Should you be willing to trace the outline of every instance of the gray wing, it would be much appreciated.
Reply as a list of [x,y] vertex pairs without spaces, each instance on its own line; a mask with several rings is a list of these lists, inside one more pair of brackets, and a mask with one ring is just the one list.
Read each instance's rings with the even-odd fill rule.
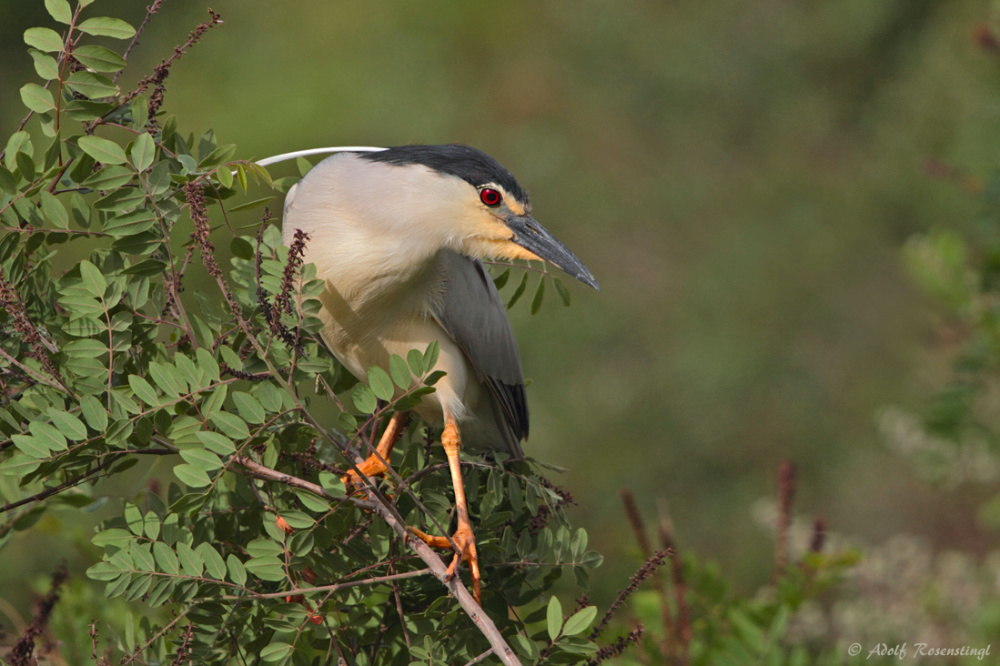
[[466,355],[480,380],[488,387],[493,400],[494,414],[508,448],[517,457],[523,456],[519,441],[527,437],[529,422],[523,374],[516,340],[503,303],[491,278],[481,262],[450,251],[443,251],[438,258],[443,272],[444,289],[442,298],[432,311],[434,317]]

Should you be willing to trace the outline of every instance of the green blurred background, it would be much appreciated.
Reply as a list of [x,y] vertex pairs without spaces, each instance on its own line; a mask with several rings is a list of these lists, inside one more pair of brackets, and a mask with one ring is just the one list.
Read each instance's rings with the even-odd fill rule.
[[[602,283],[601,294],[573,284],[571,309],[551,304],[534,317],[522,303],[512,313],[530,386],[532,436],[525,449],[534,457],[569,469],[553,481],[571,490],[578,504],[572,514],[607,560],[595,582],[595,600],[606,603],[636,565],[634,543],[619,502],[619,488],[632,488],[650,520],[660,499],[668,502],[681,546],[716,561],[747,591],[766,579],[772,563],[772,538],[751,520],[751,505],[773,493],[775,465],[789,457],[800,467],[798,511],[825,517],[831,529],[874,544],[899,531],[923,535],[934,543],[981,553],[994,538],[975,522],[976,492],[931,487],[880,443],[874,417],[886,405],[918,407],[948,371],[948,347],[934,336],[935,310],[911,283],[901,263],[901,245],[914,232],[964,223],[978,213],[972,180],[935,177],[927,163],[956,164],[975,174],[992,169],[1000,126],[997,101],[998,55],[975,41],[972,31],[995,11],[987,1],[790,1],[553,2],[259,2],[211,0],[225,22],[171,69],[164,109],[181,117],[181,130],[199,134],[210,127],[244,159],[326,145],[464,142],[494,154],[530,190],[536,216],[583,259]],[[41,0],[0,3],[0,128],[7,137],[25,113],[16,90],[35,75],[20,36],[26,27],[51,24]],[[207,14],[203,0],[166,0],[125,71],[135,79],[167,56]],[[65,554],[17,543],[9,561],[40,563],[4,586],[7,600],[49,558]],[[141,21],[146,3],[99,0],[89,12]]]

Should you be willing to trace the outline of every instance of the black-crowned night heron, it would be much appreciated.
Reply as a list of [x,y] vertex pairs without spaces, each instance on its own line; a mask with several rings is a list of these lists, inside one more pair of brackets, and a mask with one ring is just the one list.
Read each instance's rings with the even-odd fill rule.
[[[304,259],[316,265],[318,277],[325,280],[322,338],[338,360],[358,379],[366,382],[370,366],[388,367],[393,353],[405,358],[411,349],[424,350],[432,340],[441,345],[437,368],[447,373],[414,410],[430,424],[444,424],[441,441],[448,458],[455,495],[458,525],[452,539],[458,550],[447,572],[453,577],[461,560],[469,562],[475,597],[481,599],[480,578],[475,542],[468,515],[459,460],[461,442],[475,448],[499,450],[522,458],[521,440],[528,436],[528,413],[518,347],[501,298],[481,260],[486,258],[545,260],[596,289],[598,283],[580,260],[532,217],[527,193],[507,170],[484,152],[462,145],[412,145],[365,152],[340,152],[321,162],[287,193],[282,231],[285,243],[290,245],[297,229],[309,234]],[[398,414],[390,420],[376,450],[386,462],[406,419]],[[373,455],[358,467],[368,476],[386,471],[378,457]],[[415,530],[418,536],[435,547],[451,547],[447,537],[432,537]],[[344,479],[348,485],[360,481],[353,472]]]

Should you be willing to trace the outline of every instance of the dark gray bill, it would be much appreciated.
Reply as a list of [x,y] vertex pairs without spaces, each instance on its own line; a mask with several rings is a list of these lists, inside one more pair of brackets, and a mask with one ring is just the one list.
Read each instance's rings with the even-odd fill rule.
[[529,216],[511,216],[505,220],[508,226],[514,233],[513,242],[528,250],[544,260],[564,270],[567,274],[596,289],[601,290],[595,278],[578,257],[533,218]]

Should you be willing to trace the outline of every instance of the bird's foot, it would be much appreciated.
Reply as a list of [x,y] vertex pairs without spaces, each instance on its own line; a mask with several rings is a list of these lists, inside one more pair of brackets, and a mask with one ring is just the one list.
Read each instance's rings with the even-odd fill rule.
[[[357,466],[359,471],[369,478],[385,474],[387,467],[375,456],[371,456]],[[363,488],[364,484],[360,475],[354,469],[346,471],[348,472],[340,478],[348,493]]]
[[457,530],[450,538],[443,536],[432,536],[416,528],[410,527],[413,534],[433,548],[452,549],[452,542],[456,550],[455,554],[445,573],[445,579],[450,581],[458,573],[458,568],[462,561],[468,562],[472,579],[473,595],[477,603],[481,605],[481,580],[475,538],[471,525],[460,523]]
[[357,465],[357,471],[350,469],[341,479],[348,493],[363,488],[362,474],[367,477],[371,477],[384,475],[396,441],[399,437],[409,417],[408,412],[396,412],[389,421],[376,448],[364,461]]

